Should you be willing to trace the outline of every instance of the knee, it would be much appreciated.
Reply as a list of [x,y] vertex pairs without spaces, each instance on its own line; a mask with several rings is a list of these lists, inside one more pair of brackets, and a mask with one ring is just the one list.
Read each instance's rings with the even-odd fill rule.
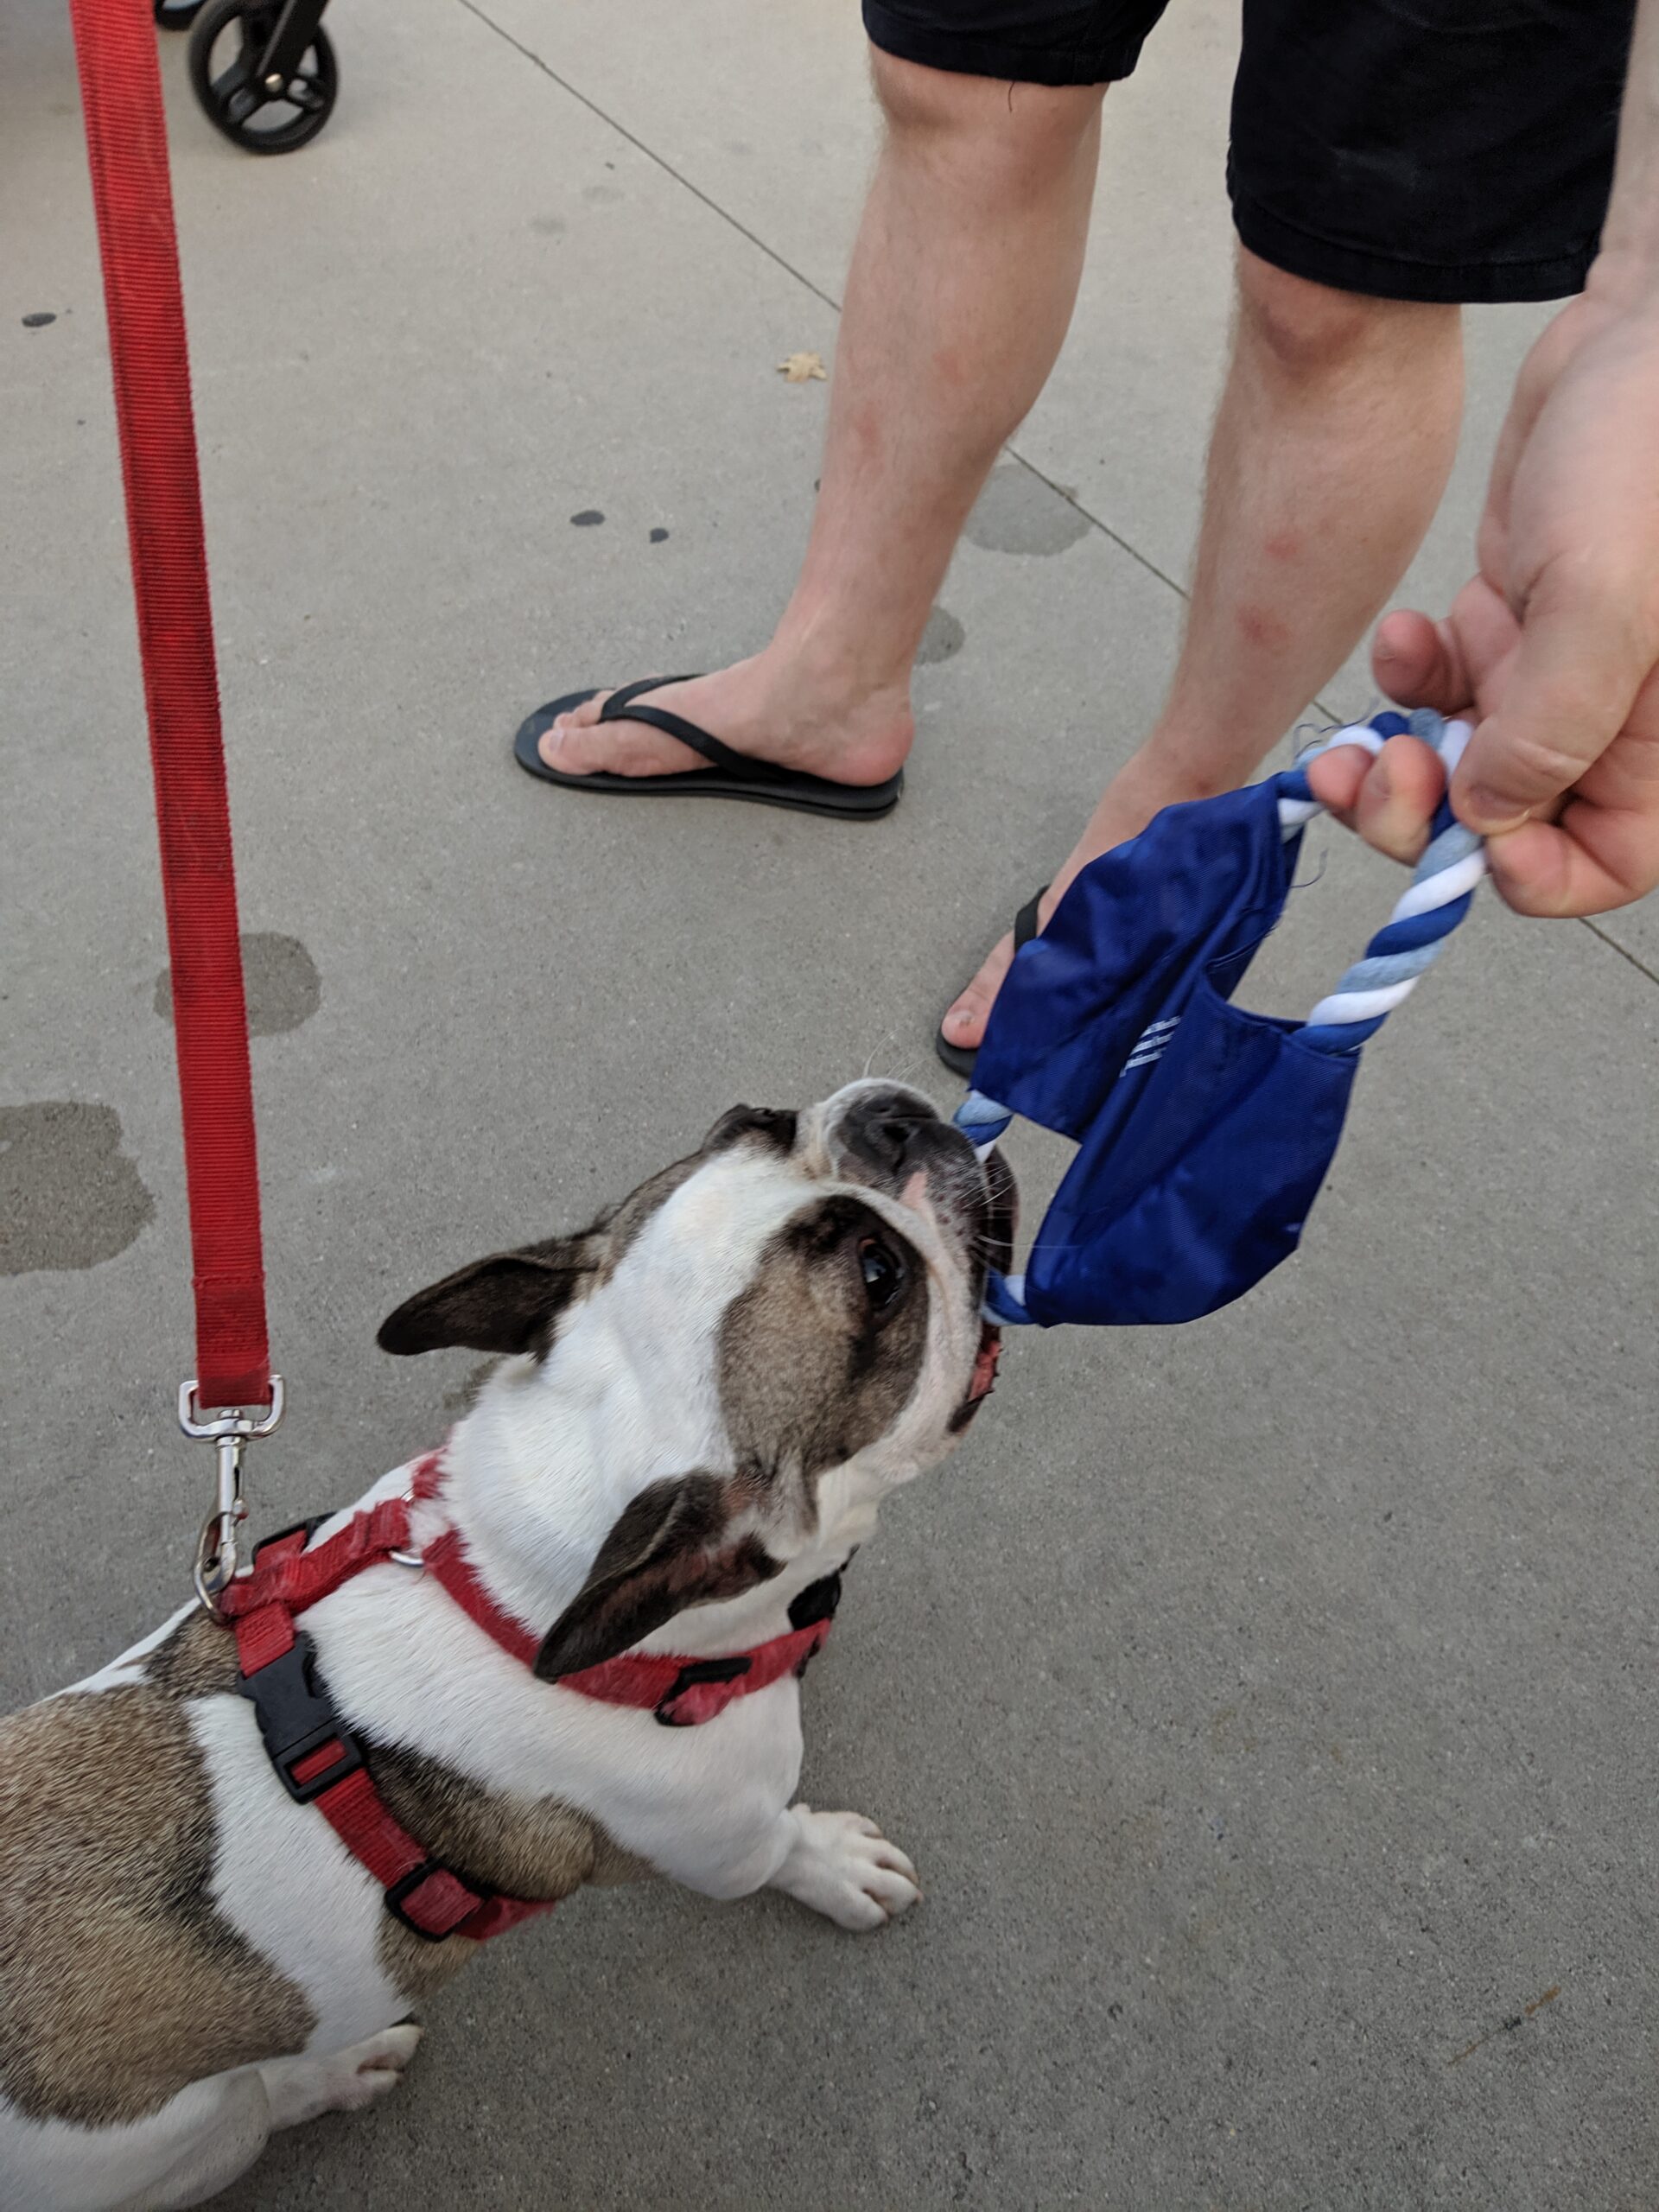
[[1043,187],[1068,173],[1081,156],[1093,153],[1105,86],[1047,86],[991,79],[925,67],[873,48],[872,79],[892,144],[938,158],[962,157],[965,181],[1005,193]]
[[1306,384],[1335,378],[1405,349],[1415,350],[1455,340],[1460,319],[1458,307],[1383,299],[1335,289],[1281,270],[1241,246],[1238,257],[1238,294],[1241,334],[1276,373],[1290,383]]

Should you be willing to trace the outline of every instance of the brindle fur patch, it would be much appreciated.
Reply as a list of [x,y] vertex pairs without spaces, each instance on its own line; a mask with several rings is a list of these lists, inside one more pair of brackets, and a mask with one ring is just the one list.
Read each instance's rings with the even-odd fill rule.
[[663,1168],[601,1216],[576,1241],[588,1244],[597,1284],[608,1281],[657,1211],[713,1156],[746,1141],[759,1142],[772,1151],[789,1154],[796,1141],[798,1117],[794,1111],[735,1106],[712,1126],[697,1151]]
[[237,1692],[238,1669],[234,1634],[198,1610],[188,1616],[144,1662],[145,1680],[154,1688],[174,1699],[188,1700]]
[[[532,1799],[508,1792],[491,1792],[439,1762],[402,1747],[370,1747],[366,1755],[371,1774],[393,1815],[435,1856],[473,1886],[518,1898],[558,1901],[588,1882],[609,1883],[645,1878],[651,1871],[642,1861],[620,1849],[592,1816],[553,1798]],[[406,2000],[421,2002],[467,1963],[478,1947],[462,1936],[434,1942],[420,1939],[387,1914],[378,1938],[380,1964]]]
[[[208,1782],[181,1701],[161,1688],[138,1683],[98,1693],[68,1693],[0,1721],[0,2088],[25,2115],[98,2126],[132,2121],[156,2110],[191,2082],[232,2067],[302,2050],[316,2023],[303,1993],[259,1955],[218,1911],[210,1895],[215,1837]],[[189,1635],[190,1665],[207,1663],[205,1640]]]
[[657,1212],[704,1164],[703,1154],[696,1154],[680,1160],[650,1178],[596,1224],[588,1233],[598,1250],[596,1281],[602,1284],[610,1281],[624,1257]]
[[915,1388],[926,1353],[930,1286],[918,1260],[903,1306],[881,1325],[874,1325],[864,1302],[855,1249],[864,1230],[891,1232],[857,1200],[831,1198],[785,1226],[766,1248],[753,1282],[728,1308],[719,1335],[718,1371],[722,1409],[740,1468],[795,1471],[809,1478],[848,1460],[889,1432]]
[[592,1224],[583,1236],[593,1249],[596,1284],[608,1281],[657,1211],[713,1156],[747,1140],[787,1155],[796,1141],[798,1117],[793,1111],[753,1108],[742,1104],[730,1109],[709,1130],[698,1151],[669,1165],[652,1176]]

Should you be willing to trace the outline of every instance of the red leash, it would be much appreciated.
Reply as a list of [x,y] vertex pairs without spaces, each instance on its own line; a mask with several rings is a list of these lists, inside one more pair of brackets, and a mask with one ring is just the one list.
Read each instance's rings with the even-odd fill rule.
[[236,1569],[243,1448],[249,1438],[270,1433],[282,1415],[282,1382],[270,1369],[247,1020],[188,353],[153,16],[149,0],[70,0],[102,266],[151,755],[168,931],[196,1308],[197,1375],[181,1389],[179,1415],[185,1433],[213,1440],[218,1454],[216,1501],[196,1547],[195,1588],[211,1611]]
[[148,0],[71,0],[102,264],[163,874],[190,1217],[197,1328],[197,1406],[263,1407],[272,1396],[264,1297],[255,1134],[233,864],[184,319],[152,7]]

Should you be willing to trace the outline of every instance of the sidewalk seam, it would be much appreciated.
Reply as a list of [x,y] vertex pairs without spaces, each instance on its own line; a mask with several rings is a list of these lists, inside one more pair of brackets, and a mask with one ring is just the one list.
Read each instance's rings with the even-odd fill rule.
[[1659,975],[1589,917],[1580,917],[1582,925],[1634,968],[1651,983],[1659,986]]
[[460,4],[550,79],[709,208],[834,311],[840,313],[840,303],[689,178],[622,124],[617,118],[556,71],[543,58],[489,16],[474,0],[460,0]]
[[[537,68],[784,270],[837,315],[842,312],[842,301],[825,290],[691,180],[494,19],[474,0],[459,0],[459,3]],[[1055,481],[1010,442],[1004,448],[1017,463],[1039,480],[1136,563],[1185,601],[1190,595],[1178,582]]]

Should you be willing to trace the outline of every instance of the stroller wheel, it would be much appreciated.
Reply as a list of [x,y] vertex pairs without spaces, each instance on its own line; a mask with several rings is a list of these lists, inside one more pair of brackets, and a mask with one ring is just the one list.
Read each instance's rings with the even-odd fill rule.
[[258,66],[283,11],[276,0],[205,0],[193,31],[188,55],[191,78],[200,104],[214,126],[245,150],[268,155],[293,150],[308,143],[325,125],[337,99],[338,69],[333,45],[318,22],[296,66],[283,75],[262,77]]
[[157,27],[169,30],[182,31],[190,28],[205,0],[154,0],[154,17]]

